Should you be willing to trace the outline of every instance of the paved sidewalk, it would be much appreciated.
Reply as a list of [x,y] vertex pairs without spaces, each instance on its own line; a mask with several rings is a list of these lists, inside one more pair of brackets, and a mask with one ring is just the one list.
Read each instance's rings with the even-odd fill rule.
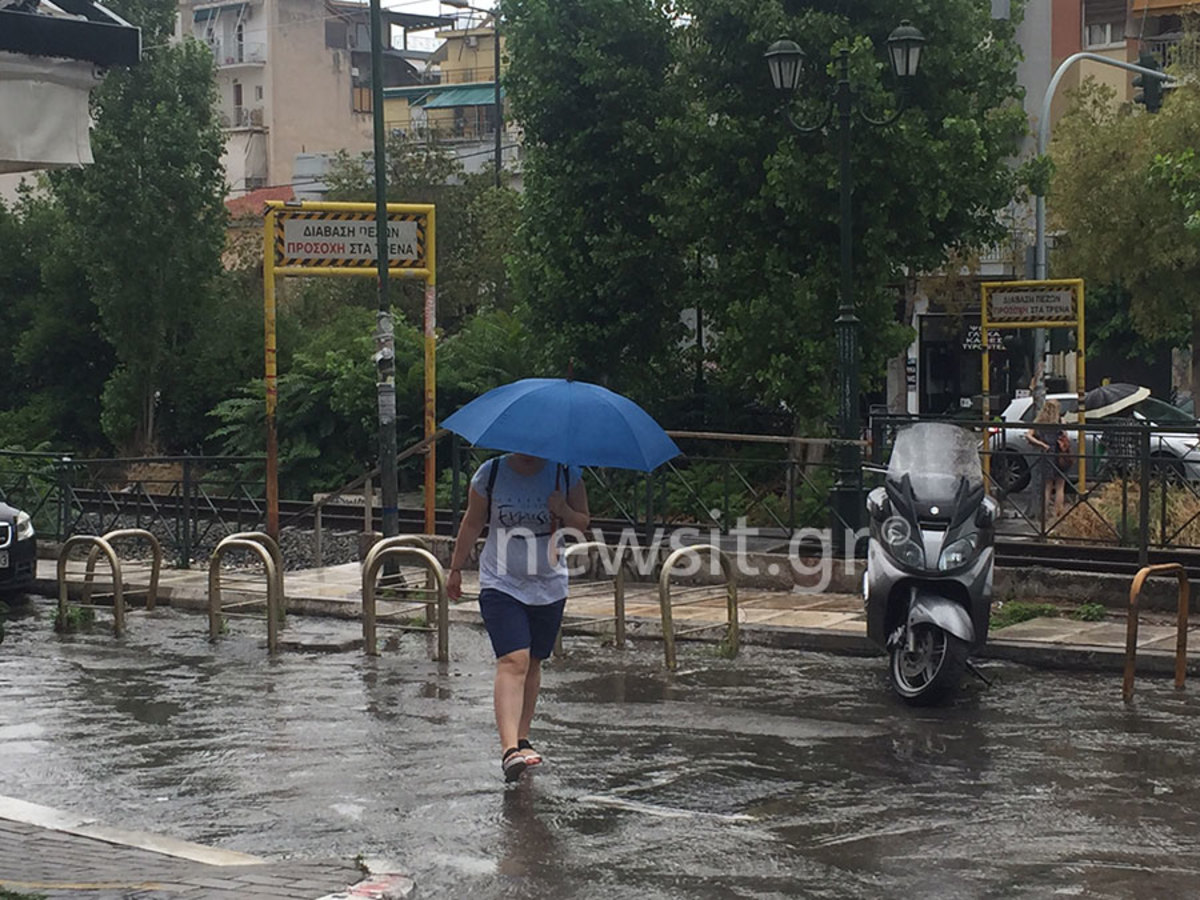
[[213,849],[157,835],[113,829],[56,810],[0,796],[0,889],[52,898],[154,898],[185,897],[219,900],[267,900],[272,897],[309,900],[343,892],[364,878],[363,872],[353,860],[329,860],[272,862],[243,854]]
[[[860,595],[738,587],[738,602],[741,642],[781,648],[864,654],[879,652],[866,638],[866,622]],[[981,655],[1040,667],[1119,671],[1124,666],[1126,633],[1125,614],[1112,612],[1101,622],[1070,619],[1064,606],[1062,616],[1040,617],[992,631]],[[351,563],[285,573],[285,592],[289,613],[360,620],[362,602],[361,565]],[[690,639],[720,641],[729,622],[724,588],[720,584],[704,586],[681,585],[672,587],[672,616],[676,633],[688,630]],[[612,632],[614,604],[612,582],[574,580],[564,620],[564,628],[599,633]],[[1143,611],[1138,634],[1138,673],[1172,673],[1176,638],[1175,614]],[[658,584],[626,582],[624,594],[628,637],[660,638],[662,633]],[[175,608],[207,610],[207,571],[164,569],[160,576],[159,601]],[[223,602],[237,605],[240,612],[261,610],[266,591],[260,569],[229,572],[222,581]],[[389,622],[425,617],[425,600],[380,599],[376,608],[381,635]],[[464,602],[450,604],[451,623],[481,623],[473,598],[478,590],[477,573],[464,572]],[[127,592],[143,590],[148,582],[148,566],[131,561],[123,564]],[[39,560],[39,591],[56,596],[54,562]],[[1192,616],[1189,627],[1190,671],[1200,672],[1197,637],[1200,617]],[[82,580],[83,562],[71,561],[68,566],[68,580],[74,590]],[[402,568],[410,585],[425,583],[422,569]],[[322,649],[362,649],[360,643]],[[134,593],[133,606],[143,603]],[[286,631],[280,639],[287,650]]]

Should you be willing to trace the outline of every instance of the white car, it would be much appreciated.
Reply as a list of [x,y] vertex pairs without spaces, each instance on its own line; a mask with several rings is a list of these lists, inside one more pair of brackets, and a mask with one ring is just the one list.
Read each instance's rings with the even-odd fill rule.
[[[1161,428],[1180,427],[1180,431],[1156,432],[1152,435],[1150,453],[1160,470],[1173,473],[1192,481],[1200,480],[1200,422],[1181,409],[1154,397],[1148,396],[1117,413],[1099,417],[1091,416],[1089,420],[1115,424],[1123,420],[1148,423]],[[1032,397],[1014,399],[1000,416],[1005,423],[1020,424],[1015,428],[992,427],[988,442],[991,452],[991,473],[993,481],[1005,493],[1016,493],[1028,487],[1032,462],[1040,451],[1026,440],[1026,433],[1033,425],[1034,414]],[[1058,402],[1064,418],[1063,428],[1072,438],[1073,451],[1078,454],[1076,431],[1077,394],[1072,393],[1047,395]],[[1088,472],[1093,475],[1099,473],[1105,460],[1103,431],[1085,431]],[[1067,474],[1071,475],[1077,466],[1073,462]]]

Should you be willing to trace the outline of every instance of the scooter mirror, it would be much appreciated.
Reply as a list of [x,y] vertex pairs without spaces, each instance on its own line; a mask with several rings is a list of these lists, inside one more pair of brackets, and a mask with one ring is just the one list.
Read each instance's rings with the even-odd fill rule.
[[993,525],[999,514],[999,506],[993,498],[989,497],[985,497],[976,514],[976,524],[980,527],[989,527]]
[[882,521],[890,516],[891,512],[890,501],[888,497],[886,488],[881,486],[873,489],[868,493],[866,503],[868,511],[873,518],[878,521]]

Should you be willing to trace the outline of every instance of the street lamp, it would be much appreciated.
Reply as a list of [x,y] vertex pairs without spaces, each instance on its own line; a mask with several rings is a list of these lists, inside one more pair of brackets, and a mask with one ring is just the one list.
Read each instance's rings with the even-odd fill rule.
[[501,88],[501,49],[500,44],[499,9],[487,10],[472,5],[464,0],[442,0],[445,4],[454,8],[474,11],[492,16],[493,25],[493,35],[494,51],[493,62],[495,135],[494,140],[494,165],[495,187],[500,189],[502,182],[502,132],[503,118]]
[[[843,48],[838,54],[837,79],[825,114],[819,122],[810,126],[800,125],[786,109],[785,118],[795,130],[805,135],[824,130],[836,111],[840,166],[840,283],[838,316],[836,322],[839,383],[839,429],[838,474],[834,490],[835,544],[852,553],[853,543],[847,548],[844,542],[845,531],[838,535],[838,520],[847,531],[856,532],[861,521],[861,439],[859,419],[858,342],[859,321],[856,315],[852,287],[852,181],[850,139],[853,94],[849,76],[849,49]],[[859,116],[866,124],[883,127],[894,122],[905,109],[904,83],[916,75],[925,38],[908,20],[904,20],[887,38],[889,60],[901,86],[900,103],[893,114],[883,119],[873,119],[860,109]],[[783,39],[770,44],[765,54],[774,86],[790,99],[798,86],[803,66],[804,52],[794,41]]]

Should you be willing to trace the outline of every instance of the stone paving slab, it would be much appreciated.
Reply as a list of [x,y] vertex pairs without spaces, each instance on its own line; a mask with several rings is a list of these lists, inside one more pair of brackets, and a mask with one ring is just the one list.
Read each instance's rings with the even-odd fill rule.
[[109,828],[64,812],[0,796],[0,888],[22,893],[39,894],[53,900],[84,897],[105,900],[120,898],[210,898],[216,900],[267,900],[272,897],[311,900],[346,889],[362,880],[364,873],[354,860],[301,860],[273,861],[185,842],[174,838]]

